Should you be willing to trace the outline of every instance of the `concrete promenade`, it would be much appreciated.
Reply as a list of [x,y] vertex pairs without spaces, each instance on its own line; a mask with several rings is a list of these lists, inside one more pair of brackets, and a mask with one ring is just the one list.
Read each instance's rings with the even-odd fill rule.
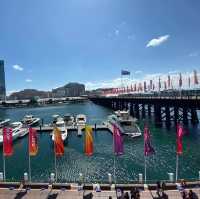
[[[47,190],[49,189],[41,190],[37,189],[31,190],[27,190],[27,191],[23,189],[22,190],[18,189],[11,190],[3,188],[4,189],[0,189],[0,199],[81,199],[83,198],[83,194],[89,196],[84,198],[89,199],[108,199],[110,195],[111,197],[112,195],[112,199],[116,199],[116,192],[114,191],[105,191],[99,192],[91,191],[87,191],[67,190]],[[147,191],[141,191],[140,193],[141,199],[145,199],[158,198],[158,197],[155,191],[151,191],[151,193],[148,189]],[[166,195],[167,194],[169,199],[180,199],[182,198],[179,191],[175,190],[171,190],[169,191],[165,191]],[[191,189],[194,191],[198,197],[200,199],[200,188],[197,189],[193,188],[195,189]],[[93,196],[91,197],[90,197],[91,192]]]

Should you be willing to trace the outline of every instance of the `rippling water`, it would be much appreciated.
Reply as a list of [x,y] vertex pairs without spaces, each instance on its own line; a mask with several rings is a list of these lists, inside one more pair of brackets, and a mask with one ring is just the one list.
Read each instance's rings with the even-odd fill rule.
[[[85,156],[83,152],[83,147],[84,137],[77,137],[76,132],[72,130],[69,134],[68,142],[65,146],[65,153],[63,157],[57,159],[58,181],[63,182],[77,182],[79,178],[79,172],[83,173],[85,182],[107,182],[108,178],[108,173],[112,174],[116,173],[116,182],[126,183],[136,181],[139,173],[143,173],[144,169],[143,144],[143,138],[132,139],[124,136],[124,142],[125,154],[119,157],[114,157],[112,150],[112,135],[106,131],[100,131],[94,132],[94,155],[90,157]],[[150,120],[150,126],[152,134],[152,142],[156,151],[156,155],[147,158],[147,180],[168,179],[168,172],[175,172],[176,151],[175,138],[175,128],[168,130],[164,127],[160,128],[156,128]],[[10,118],[14,121],[20,121],[25,114],[33,114],[44,119],[45,124],[51,122],[52,114],[60,114],[71,113],[75,115],[81,113],[86,114],[90,123],[100,123],[107,118],[108,113],[109,115],[112,111],[103,107],[90,103],[82,103],[78,104],[71,104],[51,107],[33,108],[29,108],[0,110],[0,116],[3,118]],[[198,178],[198,172],[200,169],[200,149],[198,148],[200,143],[200,132],[199,125],[195,127],[189,127],[189,134],[184,137],[184,152],[180,159],[180,170],[179,174],[180,178],[184,178],[191,179]],[[48,180],[51,172],[54,172],[54,160],[53,145],[49,134],[44,132],[39,135],[39,151],[37,156],[31,158],[32,177],[32,181],[38,181],[43,182]],[[7,180],[19,180],[23,178],[23,173],[28,171],[28,155],[27,137],[14,142],[14,152],[13,156],[6,158],[6,176]],[[0,171],[2,171],[2,159],[1,157],[0,164]],[[141,129],[143,126],[143,121],[140,121]],[[2,149],[0,149],[0,156],[2,156]],[[114,161],[115,163],[115,173],[114,170]]]

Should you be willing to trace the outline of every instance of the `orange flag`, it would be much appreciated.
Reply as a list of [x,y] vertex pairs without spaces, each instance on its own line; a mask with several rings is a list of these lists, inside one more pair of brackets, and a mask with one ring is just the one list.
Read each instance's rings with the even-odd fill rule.
[[54,129],[54,151],[57,157],[58,156],[64,155],[64,146],[60,130],[56,127]]
[[89,156],[91,156],[93,153],[93,143],[92,128],[90,126],[86,126],[85,129],[85,154]]
[[34,156],[37,155],[38,149],[37,135],[37,131],[35,129],[31,128],[29,128],[29,154],[30,156]]

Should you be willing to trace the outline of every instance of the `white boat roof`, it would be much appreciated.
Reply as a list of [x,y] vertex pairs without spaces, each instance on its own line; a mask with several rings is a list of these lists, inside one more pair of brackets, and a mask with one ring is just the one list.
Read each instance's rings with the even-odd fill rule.
[[79,114],[75,117],[78,118],[86,118],[86,115],[82,114]]
[[64,121],[62,120],[58,121],[57,120],[56,124],[64,124]]

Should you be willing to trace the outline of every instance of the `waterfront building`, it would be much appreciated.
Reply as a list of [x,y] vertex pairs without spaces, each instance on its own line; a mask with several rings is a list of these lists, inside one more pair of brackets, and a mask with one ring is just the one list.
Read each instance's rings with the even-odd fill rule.
[[52,95],[55,97],[78,97],[85,94],[85,86],[84,84],[74,83],[69,83],[65,85],[65,86],[57,88],[52,90]]
[[2,60],[0,60],[0,100],[5,100],[6,98],[6,93],[5,80],[5,76],[4,65],[4,61]]

